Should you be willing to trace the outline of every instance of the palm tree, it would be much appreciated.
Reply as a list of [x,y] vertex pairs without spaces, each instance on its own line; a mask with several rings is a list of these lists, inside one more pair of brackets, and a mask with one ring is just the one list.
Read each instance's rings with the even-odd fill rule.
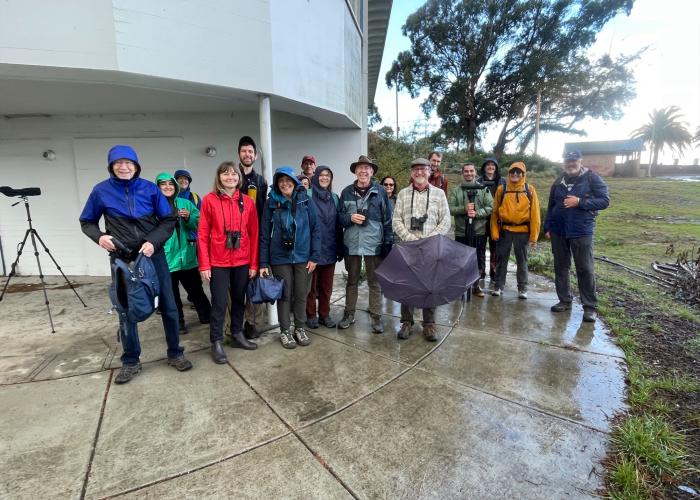
[[670,106],[664,109],[654,109],[649,115],[649,122],[632,132],[632,138],[641,139],[650,145],[650,158],[647,175],[651,178],[651,168],[657,164],[659,152],[664,150],[668,146],[672,152],[676,152],[680,155],[691,143],[693,138],[687,127],[686,123],[681,121],[680,107],[675,106]]

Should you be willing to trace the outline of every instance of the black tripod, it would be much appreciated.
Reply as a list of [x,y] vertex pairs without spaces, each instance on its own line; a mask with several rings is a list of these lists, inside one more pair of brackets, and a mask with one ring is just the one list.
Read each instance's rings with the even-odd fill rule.
[[[36,241],[38,239],[44,250],[49,256],[58,270],[85,308],[87,306],[77,292],[73,285],[68,279],[64,273],[38,233],[33,227],[29,206],[28,196],[38,195],[41,191],[37,188],[28,188],[15,190],[4,185],[0,191],[8,196],[17,196],[21,198],[25,205],[29,227],[26,231],[23,240],[19,245],[16,260],[11,264],[11,269],[0,296],[0,301],[2,301],[7,290],[10,281],[16,274],[16,268],[28,238],[31,236],[31,240],[38,267],[39,273],[48,314],[52,333],[55,333],[44,277],[39,257]],[[15,206],[20,203],[19,201],[11,205]]]

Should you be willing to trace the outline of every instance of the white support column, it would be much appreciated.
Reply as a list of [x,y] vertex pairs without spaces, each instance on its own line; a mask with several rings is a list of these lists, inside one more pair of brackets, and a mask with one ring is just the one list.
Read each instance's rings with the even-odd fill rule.
[[[259,118],[260,140],[260,149],[262,166],[261,170],[263,175],[267,181],[270,189],[272,189],[273,183],[273,168],[271,138],[271,121],[270,100],[268,95],[259,95]],[[267,305],[269,324],[274,325],[278,324],[277,310],[276,305]]]

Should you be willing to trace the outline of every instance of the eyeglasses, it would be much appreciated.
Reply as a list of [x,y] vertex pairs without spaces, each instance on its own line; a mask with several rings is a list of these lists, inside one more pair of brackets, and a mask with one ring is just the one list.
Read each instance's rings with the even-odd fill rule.
[[113,162],[113,165],[125,165],[131,167],[135,167],[135,163],[133,161],[129,160],[117,160]]
[[323,174],[319,174],[319,178],[322,177],[327,178],[331,178],[331,175],[327,173],[321,173]]
[[384,183],[383,186],[386,187],[394,187],[394,184],[392,183]]
[[523,172],[517,171],[513,171],[509,172],[509,175],[516,176],[522,176],[523,174]]

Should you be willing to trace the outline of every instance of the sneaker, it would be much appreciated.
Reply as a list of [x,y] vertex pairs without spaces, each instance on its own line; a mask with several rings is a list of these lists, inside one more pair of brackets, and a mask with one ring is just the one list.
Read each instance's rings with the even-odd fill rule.
[[140,363],[133,365],[123,365],[114,380],[115,384],[124,384],[130,381],[141,371],[142,367]]
[[437,341],[438,339],[435,328],[435,324],[424,324],[423,327],[423,334],[426,340],[431,341]]
[[380,334],[384,332],[384,327],[381,316],[377,315],[378,316],[373,316],[371,320],[371,324],[372,332],[375,333]]
[[293,337],[293,336],[289,329],[280,333],[280,340],[284,348],[289,349],[296,348],[297,344]]
[[518,298],[523,300],[527,299],[527,291],[522,290],[518,292]]
[[303,328],[296,328],[293,334],[293,337],[297,344],[303,346],[307,346],[311,343],[310,339]]
[[571,310],[572,304],[571,306],[571,302],[561,302],[561,301],[551,307],[550,310],[553,312],[562,312],[566,311]]
[[338,323],[337,327],[340,329],[346,329],[350,327],[350,325],[354,324],[355,322],[354,313],[350,313],[346,312],[343,317],[341,321]]
[[306,322],[306,325],[311,329],[317,329],[319,326],[319,320],[315,317],[311,318],[308,318]]
[[193,367],[192,363],[183,356],[175,358],[168,358],[167,364],[174,367],[177,371],[185,371],[189,370]]
[[496,296],[497,297],[501,296],[502,292],[502,290],[498,288],[495,288],[491,293],[492,296]]
[[401,327],[397,335],[398,339],[404,340],[408,339],[411,333],[412,325],[412,323],[408,322],[402,322]]
[[331,319],[329,315],[328,317],[320,317],[319,320],[319,324],[328,328],[335,328],[336,326],[336,322]]
[[475,286],[472,290],[472,294],[477,297],[484,297],[485,295],[485,294],[481,288],[479,287],[481,286]]
[[586,309],[585,311],[584,309],[583,320],[584,322],[588,322],[592,323],[596,321],[596,311],[591,309]]

